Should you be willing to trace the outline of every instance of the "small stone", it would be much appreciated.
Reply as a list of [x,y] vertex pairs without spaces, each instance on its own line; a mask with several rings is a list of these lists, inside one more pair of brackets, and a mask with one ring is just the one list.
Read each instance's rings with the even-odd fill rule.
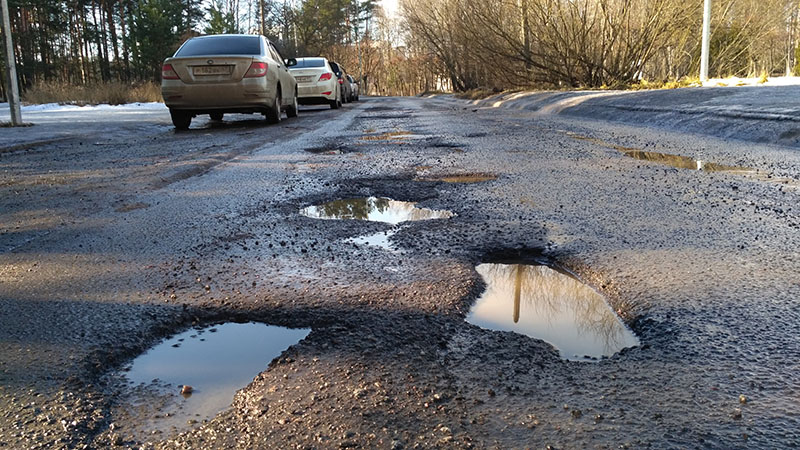
[[183,385],[180,392],[183,395],[192,394],[193,392],[193,387],[188,385]]
[[404,445],[402,441],[397,440],[393,440],[391,443],[391,450],[402,450],[404,447]]
[[741,409],[736,408],[731,415],[733,419],[738,420],[742,419],[742,413]]
[[746,396],[742,394],[740,395],[739,396],[739,403],[742,404],[746,404],[747,402],[748,401]]
[[578,418],[582,417],[582,411],[578,409],[574,409],[576,410],[572,410],[571,413],[572,417],[577,419]]
[[490,397],[494,397],[496,394],[496,392],[492,389],[490,389],[488,390],[488,394]]

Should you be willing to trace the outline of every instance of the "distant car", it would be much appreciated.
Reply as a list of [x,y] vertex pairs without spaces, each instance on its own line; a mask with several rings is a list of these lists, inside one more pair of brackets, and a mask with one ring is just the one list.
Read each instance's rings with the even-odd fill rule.
[[329,104],[332,109],[338,109],[341,105],[341,88],[336,75],[333,69],[327,59],[322,57],[303,57],[297,59],[297,64],[290,69],[290,71],[297,81],[299,95],[298,99],[300,104],[306,105],[325,104]]
[[290,117],[296,117],[298,113],[297,83],[287,68],[296,64],[294,59],[283,59],[275,46],[265,36],[224,34],[204,36],[189,39],[178,49],[174,56],[165,60],[162,67],[162,95],[176,129],[189,129],[192,118],[202,114],[209,114],[212,120],[222,120],[224,113],[262,113],[270,123],[280,122],[282,110]]
[[342,66],[335,62],[330,61],[330,64],[332,68],[338,79],[338,83],[339,83],[341,87],[342,103],[346,103],[349,102],[352,95],[352,89],[349,83],[345,77],[347,75],[345,70]]
[[350,83],[351,87],[351,101],[359,101],[360,87],[359,83],[349,74],[345,76]]

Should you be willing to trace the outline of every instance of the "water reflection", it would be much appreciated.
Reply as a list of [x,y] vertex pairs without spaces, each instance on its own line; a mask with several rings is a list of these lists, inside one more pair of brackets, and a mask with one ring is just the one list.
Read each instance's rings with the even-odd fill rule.
[[433,210],[425,208],[417,208],[415,202],[405,202],[393,200],[388,198],[368,197],[369,198],[347,199],[333,201],[319,205],[310,206],[301,210],[301,214],[308,217],[317,219],[340,220],[344,219],[373,221],[396,224],[408,221],[414,221],[449,218],[455,216],[452,212],[444,210]]
[[724,165],[695,159],[689,157],[678,155],[621,148],[619,150],[623,152],[626,156],[639,160],[649,161],[678,168],[694,170],[700,170],[708,172],[752,172],[752,169],[745,167]]
[[126,377],[136,385],[142,384],[149,385],[154,379],[169,386],[169,392],[177,401],[162,411],[163,415],[158,421],[147,424],[150,428],[164,431],[185,427],[187,420],[201,420],[211,418],[229,406],[236,391],[246,386],[259,373],[266,369],[269,362],[289,347],[307,336],[310,329],[291,329],[257,323],[228,323],[203,329],[192,329],[166,340],[135,359]]
[[481,264],[476,269],[487,283],[487,289],[472,308],[466,321],[491,330],[513,331],[547,341],[559,350],[562,358],[577,360],[592,357],[610,356],[624,348],[638,345],[638,340],[611,309],[600,294],[574,278],[542,265],[506,264]]

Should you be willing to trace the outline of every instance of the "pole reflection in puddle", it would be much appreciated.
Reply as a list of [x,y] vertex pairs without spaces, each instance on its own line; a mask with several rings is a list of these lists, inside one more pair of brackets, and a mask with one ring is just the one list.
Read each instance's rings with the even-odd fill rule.
[[545,341],[557,348],[565,359],[580,360],[610,356],[624,348],[638,345],[638,340],[611,309],[601,295],[575,278],[542,265],[508,264],[482,264],[476,268],[487,283],[487,289],[472,308],[467,321],[483,328],[500,331],[512,331]]

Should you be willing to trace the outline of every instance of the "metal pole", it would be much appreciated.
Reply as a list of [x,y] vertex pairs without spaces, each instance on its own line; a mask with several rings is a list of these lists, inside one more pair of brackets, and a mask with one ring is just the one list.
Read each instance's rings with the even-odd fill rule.
[[22,119],[20,106],[18,82],[16,72],[14,53],[14,48],[11,33],[9,8],[6,0],[0,0],[0,5],[2,6],[3,24],[3,29],[5,33],[7,78],[9,87],[7,95],[9,103],[11,115],[11,122],[12,126],[18,126],[22,125]]
[[711,8],[711,0],[704,0],[704,13],[703,20],[702,43],[701,59],[700,80],[702,82],[708,81],[709,63],[710,30]]

